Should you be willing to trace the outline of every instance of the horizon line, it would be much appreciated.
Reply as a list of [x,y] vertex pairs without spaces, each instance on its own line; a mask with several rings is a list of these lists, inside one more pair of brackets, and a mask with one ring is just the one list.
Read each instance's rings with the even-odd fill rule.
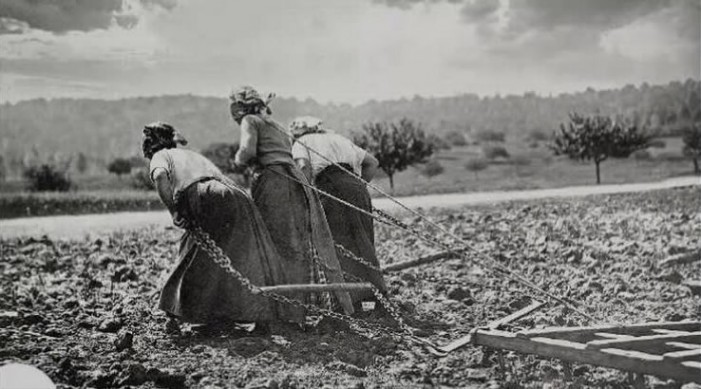
[[[504,94],[497,92],[490,95],[481,95],[477,93],[469,92],[447,95],[425,95],[415,94],[410,97],[405,96],[379,100],[370,98],[361,103],[340,102],[331,100],[324,102],[317,100],[310,96],[305,97],[289,96],[276,96],[276,99],[290,99],[302,102],[310,100],[319,105],[334,105],[338,106],[349,105],[353,107],[357,107],[373,103],[381,103],[405,101],[409,101],[417,99],[447,99],[472,95],[481,100],[486,99],[490,99],[514,97],[525,97],[528,95],[533,95],[538,98],[542,98],[546,99],[557,98],[564,95],[571,95],[585,93],[590,91],[597,92],[606,92],[624,89],[630,85],[639,90],[645,83],[649,87],[668,86],[672,84],[677,83],[684,85],[688,82],[701,82],[701,78],[696,78],[688,77],[682,80],[677,79],[662,83],[651,84],[645,81],[637,84],[630,83],[617,87],[597,89],[592,87],[587,87],[586,89],[566,92],[552,93],[541,93],[534,91],[524,91],[519,94],[512,93]],[[67,100],[84,101],[88,100],[97,101],[114,102],[124,100],[147,98],[160,98],[189,96],[202,98],[227,99],[227,97],[210,95],[198,94],[190,92],[183,93],[152,95],[126,95],[121,97],[109,98],[85,97],[72,97],[68,96],[54,97],[39,97],[14,101],[4,101],[0,102],[0,106],[12,106],[20,104],[43,100],[48,102],[60,100]]]

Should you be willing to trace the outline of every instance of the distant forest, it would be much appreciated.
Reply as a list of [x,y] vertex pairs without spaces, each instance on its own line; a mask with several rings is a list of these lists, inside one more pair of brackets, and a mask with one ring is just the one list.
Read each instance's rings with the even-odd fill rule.
[[[372,100],[361,105],[338,104],[320,104],[311,99],[277,98],[270,104],[275,118],[285,125],[300,114],[321,117],[329,128],[345,134],[358,130],[366,122],[396,120],[403,117],[418,121],[427,132],[442,136],[449,132],[460,131],[467,135],[484,130],[502,132],[510,139],[524,138],[535,131],[551,133],[574,111],[585,114],[623,115],[661,134],[673,134],[691,122],[701,120],[701,81],[690,79],[684,82],[672,82],[666,85],[628,85],[622,88],[598,91],[590,88],[582,92],[545,96],[534,94],[481,97],[474,94],[465,94],[452,97],[430,98],[418,97],[380,102]],[[190,140],[192,149],[201,149],[213,142],[235,142],[238,138],[238,128],[230,118],[227,98],[204,97],[189,95],[128,98],[116,100],[71,99],[65,98],[48,100],[40,99],[0,105],[0,155],[9,171],[33,158],[51,158],[58,160],[86,158],[100,166],[119,156],[127,157],[140,154],[140,138],[142,125],[157,120],[169,121]]]

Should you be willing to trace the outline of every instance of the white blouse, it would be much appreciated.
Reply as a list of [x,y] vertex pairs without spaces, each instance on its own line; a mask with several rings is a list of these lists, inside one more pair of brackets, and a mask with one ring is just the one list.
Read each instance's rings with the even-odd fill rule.
[[[294,159],[306,159],[310,161],[313,176],[317,175],[325,168],[331,165],[331,161],[335,163],[345,163],[351,166],[353,171],[360,176],[362,163],[366,155],[366,151],[356,145],[348,139],[340,135],[333,133],[314,133],[305,135],[297,139],[292,148],[292,154]],[[314,150],[314,151],[309,150],[305,145]]]

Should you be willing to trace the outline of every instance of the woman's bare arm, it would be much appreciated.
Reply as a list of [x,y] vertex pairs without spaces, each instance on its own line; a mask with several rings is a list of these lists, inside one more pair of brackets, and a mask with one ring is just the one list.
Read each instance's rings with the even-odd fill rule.
[[295,159],[295,161],[297,165],[300,169],[306,178],[309,183],[312,183],[312,171],[311,164],[309,160],[310,159],[302,158],[297,158],[299,159]]
[[366,152],[363,160],[361,164],[361,177],[367,182],[369,182],[375,177],[379,163],[377,159],[369,153]]
[[248,164],[248,162],[256,156],[257,152],[257,132],[252,122],[252,117],[246,115],[240,123],[241,133],[239,144],[239,148],[234,159],[235,164],[244,166]]
[[186,227],[186,222],[183,218],[177,211],[174,204],[172,184],[166,170],[162,168],[158,168],[152,172],[152,178],[157,191],[160,198],[170,213],[174,223],[176,226],[184,228]]

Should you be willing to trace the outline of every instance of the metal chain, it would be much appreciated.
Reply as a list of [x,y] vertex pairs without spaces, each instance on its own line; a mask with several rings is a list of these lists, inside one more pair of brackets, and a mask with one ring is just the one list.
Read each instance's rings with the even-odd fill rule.
[[425,232],[420,230],[417,228],[408,224],[389,214],[377,208],[373,207],[372,212],[384,218],[390,222],[390,224],[403,229],[428,242],[444,247],[448,247],[448,245],[441,242]]
[[[601,322],[590,314],[579,308],[583,304],[559,296],[542,288],[519,274],[509,269],[493,259],[486,256],[477,250],[471,247],[462,239],[451,233],[450,234],[464,243],[465,250],[469,250],[483,258],[483,262],[477,263],[474,259],[469,257],[463,252],[454,249],[447,244],[416,231],[411,227],[402,222],[397,220],[396,226],[405,229],[419,238],[441,247],[447,251],[453,252],[464,261],[479,265],[491,271],[496,275],[501,275],[513,281],[521,284],[558,302],[565,306],[574,312],[594,322]],[[382,219],[371,213],[317,188],[307,183],[279,172],[272,170],[278,174],[313,190],[372,217],[386,223],[391,220]],[[436,224],[429,220],[432,225]],[[385,213],[380,211],[385,215],[390,216]]]
[[[308,150],[355,178],[367,186],[375,190],[382,195],[405,210],[418,217],[445,234],[454,238],[458,242],[462,244],[465,248],[474,252],[478,255],[483,256],[481,265],[493,271],[542,294],[554,300],[559,302],[573,311],[594,322],[602,322],[578,307],[584,306],[581,303],[560,297],[544,289],[527,279],[523,276],[503,266],[491,258],[485,256],[470,246],[468,242],[463,238],[450,231],[421,213],[408,207],[398,200],[375,185],[365,180],[359,175],[353,171],[333,161],[318,151],[304,143],[299,139],[295,139],[290,133],[276,127],[274,128],[299,143]],[[469,261],[473,261],[461,252],[460,257]],[[326,195],[338,201],[347,204],[342,200],[328,194]],[[323,192],[312,186],[308,185],[315,191]],[[421,237],[421,233],[417,236]]]
[[[328,283],[325,272],[320,268],[323,264],[326,268],[325,264],[319,256],[317,251],[310,241],[310,252],[312,260],[313,277],[312,278],[313,282],[317,282],[321,284],[326,284]],[[317,297],[321,305],[322,306],[328,309],[332,309],[334,307],[333,300],[331,292],[320,292]]]
[[[395,303],[387,296],[380,291],[375,285],[371,284],[371,289],[375,297],[390,315],[394,321],[398,324],[401,330],[406,334],[412,335],[412,331],[405,323],[399,312],[399,310]],[[350,259],[356,262],[364,265],[374,270],[382,272],[376,267],[363,258],[358,257],[352,252],[340,244],[336,244],[336,246],[346,258]],[[368,282],[365,280],[348,272],[344,272],[344,276],[355,282]]]
[[343,255],[381,274],[382,270],[377,266],[371,263],[367,260],[359,257],[339,243],[335,244],[336,249],[340,251]]
[[232,266],[229,258],[210,236],[200,226],[191,226],[189,230],[199,246],[204,251],[208,254],[210,258],[226,272],[232,276],[246,288],[252,294],[264,296],[277,302],[290,305],[294,307],[300,308],[314,315],[330,317],[346,324],[360,333],[365,333],[371,336],[379,334],[394,336],[401,339],[406,339],[422,345],[428,348],[433,354],[443,354],[429,341],[418,337],[410,333],[399,332],[383,326],[326,309],[311,305],[274,293],[265,291],[254,285],[244,276]]

